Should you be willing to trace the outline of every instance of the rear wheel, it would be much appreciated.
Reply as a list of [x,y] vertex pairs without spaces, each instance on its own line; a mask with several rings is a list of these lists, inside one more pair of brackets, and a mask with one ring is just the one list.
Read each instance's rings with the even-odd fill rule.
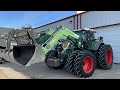
[[92,76],[93,72],[94,73],[96,65],[96,61],[94,56],[91,52],[87,51],[80,51],[74,60],[74,68],[76,75],[80,77],[84,77],[84,78]]
[[111,69],[112,68],[113,60],[113,54],[112,47],[109,45],[101,45],[98,51],[98,57],[97,55],[98,59],[97,62],[98,60],[98,64],[99,68],[106,70]]

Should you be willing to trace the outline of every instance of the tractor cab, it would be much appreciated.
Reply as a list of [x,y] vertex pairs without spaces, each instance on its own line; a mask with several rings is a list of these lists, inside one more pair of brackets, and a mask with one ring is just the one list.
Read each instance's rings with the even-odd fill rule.
[[88,49],[89,48],[90,49],[92,45],[92,44],[95,40],[95,35],[93,34],[97,32],[96,31],[92,29],[85,28],[78,31],[75,31],[75,33],[79,35],[81,39],[82,45],[83,48],[87,48]]
[[81,35],[84,39],[85,41],[88,40],[94,40],[95,38],[94,32],[95,34],[96,32],[96,31],[92,29],[91,29],[83,28],[85,29],[81,29]]

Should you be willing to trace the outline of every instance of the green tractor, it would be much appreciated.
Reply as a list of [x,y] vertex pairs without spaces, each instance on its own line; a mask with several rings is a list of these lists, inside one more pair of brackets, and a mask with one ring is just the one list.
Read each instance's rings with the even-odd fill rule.
[[[73,31],[63,26],[61,26],[56,30],[49,29],[46,31],[40,32],[38,37],[35,39],[33,36],[32,30],[31,29],[26,32],[28,32],[27,35],[29,39],[30,43],[26,44],[18,44],[13,46],[13,51],[10,53],[12,53],[10,57],[11,58],[9,61],[27,66],[29,66],[32,64],[45,61],[45,64],[49,67],[55,69],[61,69],[65,67],[66,69],[75,75],[86,78],[87,77],[92,76],[96,67],[106,70],[110,69],[112,68],[113,60],[113,54],[112,47],[109,45],[104,43],[103,41],[103,37],[95,38],[95,30],[89,29],[82,29],[78,31]],[[16,36],[19,37],[19,36],[20,35]],[[24,38],[21,39],[24,40]]]

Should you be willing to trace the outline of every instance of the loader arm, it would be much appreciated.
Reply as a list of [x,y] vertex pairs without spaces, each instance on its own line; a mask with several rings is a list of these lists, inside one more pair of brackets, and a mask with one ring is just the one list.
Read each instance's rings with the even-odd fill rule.
[[[45,59],[46,54],[51,50],[55,47],[54,46],[59,42],[57,41],[61,39],[65,40],[69,37],[71,37],[78,40],[79,39],[79,35],[78,35],[71,30],[63,26],[60,27],[56,30],[51,30],[51,29],[46,33],[42,37],[38,38],[35,40],[33,36],[33,32],[32,34],[31,31],[28,30],[27,34],[29,38],[28,41],[32,39],[34,43],[33,44],[23,43],[18,45],[14,45],[13,48],[13,53],[12,51],[10,56],[9,54],[10,58],[10,61],[14,63],[23,65],[27,66],[31,66],[29,65],[34,64],[39,62],[43,62]],[[24,37],[22,40],[23,41],[24,41]],[[20,41],[21,41],[21,40],[17,40]],[[21,32],[20,34],[22,34]],[[19,39],[19,36],[18,37]]]
[[[63,39],[64,40],[69,37],[76,38],[74,39],[79,39],[79,36],[71,30],[63,26],[62,26],[56,30],[51,34],[50,38],[48,38],[48,40],[44,43],[42,45],[43,51],[44,49],[45,54],[53,48],[55,44],[56,45],[58,42],[58,40]],[[38,44],[39,44],[39,43],[38,42]]]

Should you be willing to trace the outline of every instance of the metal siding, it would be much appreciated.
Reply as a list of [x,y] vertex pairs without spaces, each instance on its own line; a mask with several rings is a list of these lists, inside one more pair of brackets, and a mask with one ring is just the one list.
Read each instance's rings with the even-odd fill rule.
[[95,29],[97,33],[95,35],[97,36],[95,37],[102,36],[104,37],[104,41],[106,44],[110,44],[112,46],[113,50],[113,57],[114,55],[113,59],[114,58],[113,62],[116,63],[120,63],[120,25],[116,25],[114,26],[104,27]]
[[[71,18],[60,21],[52,24],[50,24],[46,26],[35,29],[36,32],[38,32],[46,30],[49,28],[54,29],[55,31],[55,29],[60,27],[62,25],[66,26],[68,28],[73,30],[74,28],[74,18],[72,16]],[[72,23],[69,22],[72,21]]]
[[82,15],[81,19],[82,17],[82,28],[91,28],[103,26],[113,24],[120,23],[120,11],[93,11],[89,12],[81,14]]
[[75,19],[75,24],[74,22],[75,26],[74,30],[80,29],[80,15],[77,16],[76,14]]
[[80,24],[81,24],[81,20],[79,19],[81,19],[79,14],[78,16],[78,29],[81,29]]
[[75,16],[75,24],[74,22],[75,26],[74,30],[77,30],[77,16]]
[[75,24],[76,20],[75,22],[75,16],[74,17],[73,16],[74,20],[73,24],[74,23],[73,25],[75,31],[76,26],[75,28]]

